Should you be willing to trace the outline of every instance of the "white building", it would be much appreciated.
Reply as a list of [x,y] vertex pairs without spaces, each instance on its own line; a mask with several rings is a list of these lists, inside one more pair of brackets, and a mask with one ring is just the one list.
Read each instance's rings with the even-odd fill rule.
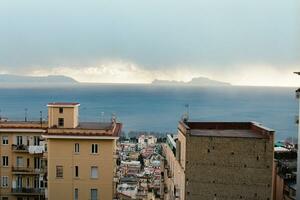
[[131,199],[136,199],[136,196],[138,191],[138,187],[137,185],[133,185],[125,183],[118,185],[117,190],[118,193],[121,194],[131,197]]
[[149,146],[154,146],[157,142],[157,138],[155,136],[151,135],[141,135],[138,139],[138,145],[139,149],[142,149]]

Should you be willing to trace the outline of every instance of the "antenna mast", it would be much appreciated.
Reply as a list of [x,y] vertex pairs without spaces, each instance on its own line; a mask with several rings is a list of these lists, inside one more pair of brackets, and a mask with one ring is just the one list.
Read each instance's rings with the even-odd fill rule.
[[101,122],[104,122],[104,112],[101,112]]
[[27,117],[28,113],[27,114],[28,109],[26,108],[24,109],[25,113],[25,119],[24,119],[26,123],[27,121],[27,119],[28,115]]
[[42,111],[40,111],[40,123],[42,128],[42,118],[43,114],[42,116]]
[[183,119],[184,121],[188,121],[189,119],[189,104],[185,104],[186,112],[184,115]]

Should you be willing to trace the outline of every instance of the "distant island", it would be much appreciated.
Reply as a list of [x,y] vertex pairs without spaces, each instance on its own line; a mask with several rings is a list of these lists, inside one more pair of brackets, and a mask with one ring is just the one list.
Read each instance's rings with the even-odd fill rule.
[[[97,83],[79,82],[72,78],[67,76],[61,75],[36,76],[32,76],[5,74],[0,74],[0,87],[52,87],[80,85],[88,86],[89,85],[101,85],[107,83]],[[206,87],[211,86],[230,86],[230,83],[213,80],[206,77],[197,77],[188,82],[178,81],[161,80],[157,79],[153,80],[151,84],[156,85],[165,85],[176,86],[180,85],[187,86],[202,86]]]
[[231,84],[230,83],[213,80],[206,77],[196,77],[198,78],[194,78],[190,81],[186,82],[180,81],[175,81],[161,80],[155,79],[153,82],[152,80],[152,84],[157,85],[179,85],[196,86],[231,86]]
[[65,85],[76,84],[79,83],[75,80],[69,77],[61,75],[57,75],[39,76],[24,76],[18,75],[4,74],[0,74],[0,86],[32,86],[30,85],[37,86],[42,86]]

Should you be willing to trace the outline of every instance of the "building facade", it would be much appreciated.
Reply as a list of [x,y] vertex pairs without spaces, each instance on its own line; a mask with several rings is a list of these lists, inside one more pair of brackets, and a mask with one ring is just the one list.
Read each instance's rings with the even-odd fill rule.
[[194,122],[180,121],[178,128],[178,136],[172,142],[172,137],[168,137],[168,142],[163,148],[164,154],[166,158],[165,167],[165,188],[164,199],[197,200],[205,200],[209,199],[224,200],[245,199],[268,200],[272,199],[273,148],[273,139],[274,131],[252,122],[234,122],[230,123],[214,122]]
[[116,159],[115,155],[116,147],[116,142],[121,131],[121,124],[114,119],[110,122],[105,123],[93,122],[79,122],[79,103],[48,103],[48,122],[19,122],[1,121],[0,126],[1,143],[0,147],[1,163],[0,171],[1,183],[0,192],[1,200],[47,199],[51,200],[68,199],[89,199],[93,200],[104,199],[113,199],[115,187],[113,179],[115,170]]

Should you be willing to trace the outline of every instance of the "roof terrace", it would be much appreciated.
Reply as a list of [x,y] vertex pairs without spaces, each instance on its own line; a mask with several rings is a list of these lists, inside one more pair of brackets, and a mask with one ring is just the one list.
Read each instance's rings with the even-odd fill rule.
[[185,134],[185,133],[189,134],[193,136],[198,136],[225,137],[248,138],[268,138],[272,137],[275,131],[271,129],[265,127],[258,123],[254,122],[202,122],[184,121],[180,121],[178,128],[181,132]]

